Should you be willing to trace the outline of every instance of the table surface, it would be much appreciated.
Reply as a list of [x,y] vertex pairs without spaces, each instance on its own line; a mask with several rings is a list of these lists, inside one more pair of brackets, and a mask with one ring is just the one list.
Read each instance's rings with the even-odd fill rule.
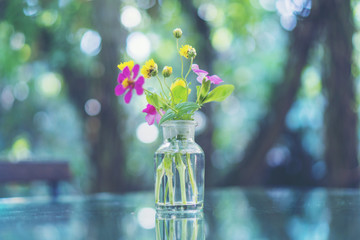
[[121,195],[101,194],[90,196],[63,196],[55,203],[39,198],[10,198],[0,199],[0,240],[24,240],[87,239],[111,240],[128,239],[134,240],[151,239],[208,239],[225,240],[255,239],[259,240],[272,239],[310,239],[314,240],[331,239],[359,239],[360,233],[360,190],[331,190],[321,189],[305,190],[283,189],[255,189],[227,188],[215,190],[206,190],[205,204],[203,213],[173,216],[157,215],[154,209],[153,194],[149,192],[134,193]]

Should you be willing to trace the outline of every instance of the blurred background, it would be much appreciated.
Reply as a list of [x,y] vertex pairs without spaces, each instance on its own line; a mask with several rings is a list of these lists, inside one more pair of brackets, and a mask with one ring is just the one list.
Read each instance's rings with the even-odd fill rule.
[[[227,83],[235,84],[235,92],[225,102],[208,104],[195,117],[199,124],[195,139],[206,153],[206,187],[240,186],[357,187],[359,182],[358,157],[359,139],[358,116],[360,89],[360,1],[311,0],[182,0],[91,0],[0,0],[0,161],[16,162],[26,160],[69,161],[73,177],[71,184],[62,185],[64,191],[78,193],[139,191],[153,189],[153,154],[162,141],[161,130],[158,126],[148,126],[141,111],[146,105],[145,96],[134,96],[131,103],[126,105],[122,97],[117,98],[114,93],[118,71],[117,63],[133,59],[140,64],[153,57],[161,70],[164,65],[173,66],[175,76],[181,69],[172,30],[179,27],[183,30],[182,44],[190,44],[197,49],[196,63],[211,74],[217,74]],[[29,186],[13,185],[0,186],[1,195],[29,195],[45,192],[43,185],[36,183]],[[157,87],[155,81],[148,80],[146,87]],[[196,80],[193,73],[192,78],[194,89]]]

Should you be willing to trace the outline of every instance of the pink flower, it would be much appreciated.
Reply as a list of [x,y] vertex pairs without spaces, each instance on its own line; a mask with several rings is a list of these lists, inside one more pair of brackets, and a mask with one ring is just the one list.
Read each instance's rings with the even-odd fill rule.
[[204,70],[198,68],[200,67],[196,64],[193,64],[192,67],[191,67],[194,73],[198,75],[197,80],[199,83],[203,83],[202,82],[205,77],[206,81],[210,80],[210,82],[214,84],[218,84],[224,81],[219,77],[217,75],[207,76],[208,74],[208,72]]
[[[158,113],[156,109],[153,105],[147,104],[146,108],[141,111],[147,113],[146,117],[145,118],[148,124],[150,125],[154,124],[155,118],[158,124],[162,116]],[[165,112],[161,110],[160,110],[163,115]]]
[[124,98],[125,102],[125,103],[129,103],[132,97],[132,90],[135,89],[137,94],[138,95],[139,95],[143,94],[144,90],[143,91],[144,78],[145,77],[141,76],[136,80],[137,77],[139,72],[140,67],[137,63],[132,69],[132,72],[127,65],[122,72],[118,74],[118,79],[117,79],[119,83],[115,88],[115,93],[118,97],[119,96],[123,94],[127,91]]

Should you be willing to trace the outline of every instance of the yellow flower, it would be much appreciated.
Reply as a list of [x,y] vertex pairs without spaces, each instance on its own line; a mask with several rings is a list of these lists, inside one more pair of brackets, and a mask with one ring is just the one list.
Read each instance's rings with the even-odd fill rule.
[[173,69],[172,71],[172,67],[166,66],[163,68],[162,75],[166,78],[168,77],[171,76]]
[[129,69],[131,72],[132,70],[132,69],[134,66],[134,62],[133,60],[129,60],[131,61],[120,63],[117,67],[122,71],[127,65]]
[[146,78],[150,78],[152,76],[156,76],[158,72],[158,67],[154,60],[153,59],[149,59],[142,68],[141,70],[141,74]]
[[[182,79],[178,79],[180,80],[177,80],[173,83],[172,84],[170,88],[171,91],[173,91],[173,89],[177,86],[181,86],[185,88],[186,88],[186,82]],[[188,92],[189,95],[191,93],[191,89],[189,87]]]
[[185,58],[194,57],[196,56],[196,51],[194,47],[193,49],[193,47],[189,45],[186,45],[181,47],[179,52],[181,56],[184,56]]

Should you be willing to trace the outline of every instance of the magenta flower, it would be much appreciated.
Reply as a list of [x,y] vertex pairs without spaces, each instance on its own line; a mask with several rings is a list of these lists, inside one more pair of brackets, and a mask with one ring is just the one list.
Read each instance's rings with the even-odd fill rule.
[[[155,119],[158,124],[160,120],[162,116],[161,116],[153,105],[147,104],[146,108],[141,111],[147,113],[146,117],[145,118],[148,124],[151,125],[154,123]],[[161,110],[160,110],[163,115],[165,112]]]
[[194,73],[198,75],[197,80],[199,83],[203,83],[202,82],[205,77],[206,81],[210,80],[210,82],[214,84],[218,84],[224,81],[219,77],[217,75],[207,76],[208,74],[208,72],[204,70],[198,68],[200,67],[196,64],[193,64],[192,67],[191,67]]
[[143,86],[144,82],[144,78],[145,77],[141,76],[136,80],[136,79],[138,75],[140,67],[137,63],[132,69],[132,72],[127,65],[122,72],[118,74],[118,79],[117,79],[119,83],[115,88],[115,93],[118,97],[126,92],[124,99],[127,104],[129,103],[132,97],[132,90],[135,89],[137,94],[138,95],[139,95],[143,94],[144,90],[142,86]]

